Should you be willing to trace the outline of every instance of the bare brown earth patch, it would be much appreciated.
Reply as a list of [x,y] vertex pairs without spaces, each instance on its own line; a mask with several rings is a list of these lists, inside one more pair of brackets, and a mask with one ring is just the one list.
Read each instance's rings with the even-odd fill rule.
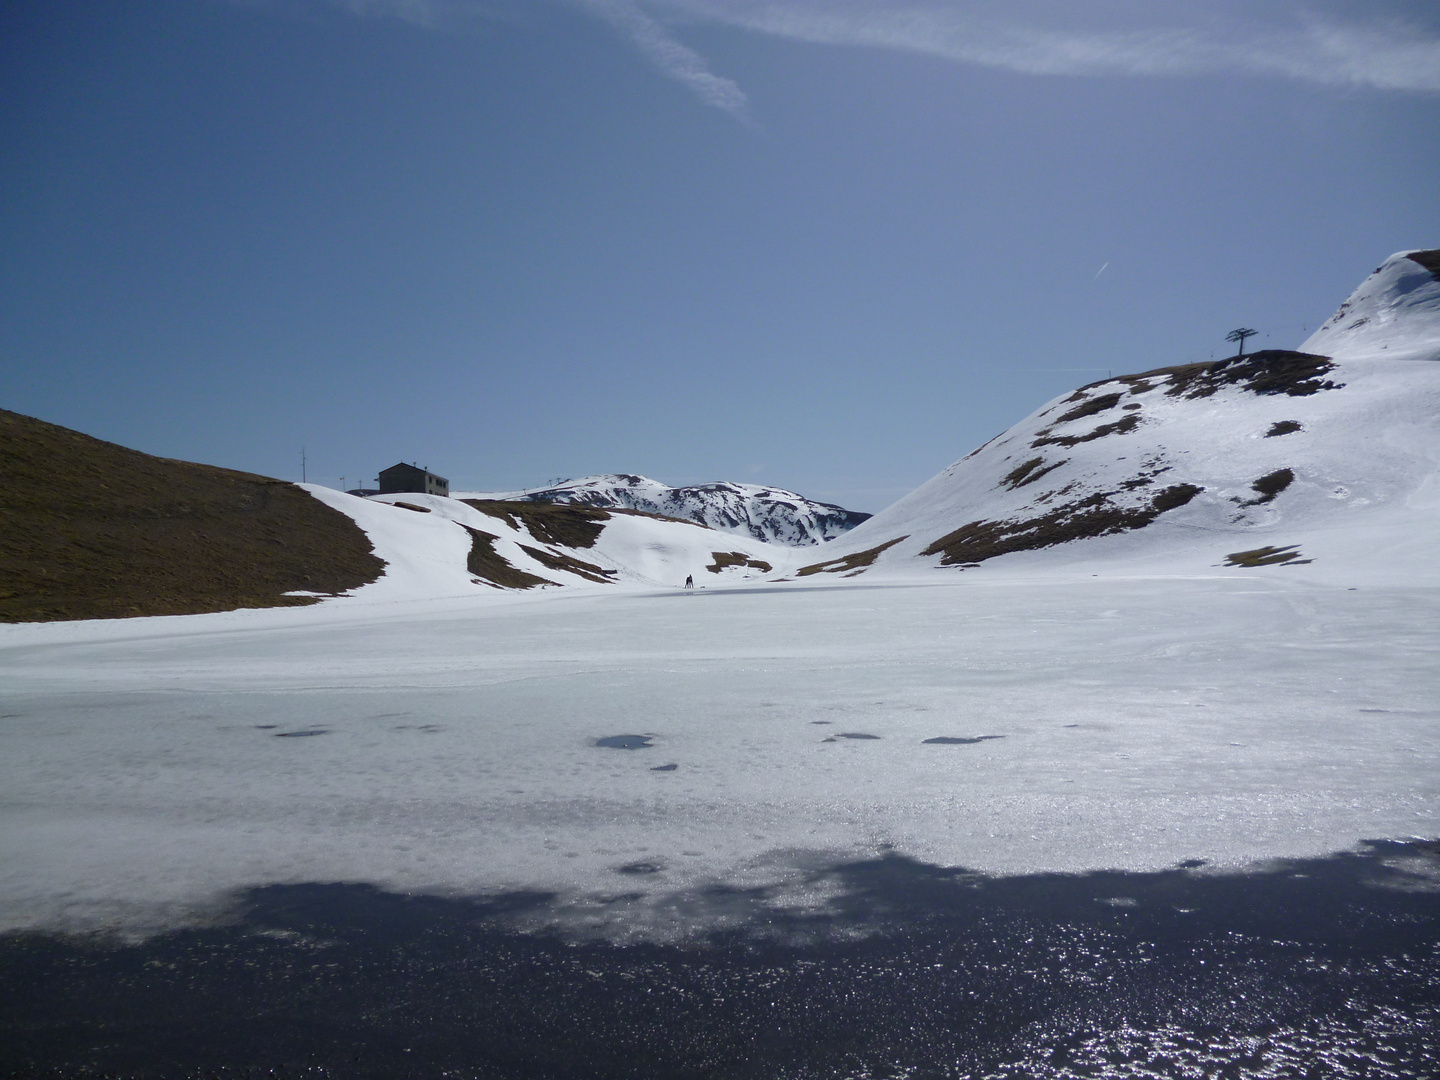
[[467,569],[471,575],[506,589],[528,589],[535,586],[555,583],[516,568],[495,551],[494,544],[499,537],[468,526],[463,526],[472,538],[471,549],[467,557]]
[[1115,434],[1125,434],[1135,429],[1140,423],[1140,416],[1135,413],[1131,413],[1115,421],[1102,425],[1083,435],[1077,436],[1055,436],[1048,434],[1048,430],[1040,433],[1040,437],[1031,442],[1031,449],[1037,449],[1049,445],[1057,445],[1068,448]]
[[1057,424],[1064,423],[1084,418],[1112,408],[1120,402],[1123,392],[1115,392],[1084,401],[1057,418],[1053,423]]
[[822,572],[829,573],[843,573],[849,571],[860,571],[872,565],[881,553],[909,537],[901,536],[870,549],[840,558],[809,565],[797,571],[796,576],[806,576]]
[[549,569],[571,573],[599,583],[613,583],[612,578],[618,571],[601,567],[560,552],[549,551],[521,544],[521,548],[531,557]]
[[1263,476],[1252,483],[1252,489],[1258,493],[1259,497],[1245,504],[1252,506],[1271,502],[1294,481],[1294,472],[1286,467]]
[[1018,465],[1002,478],[1001,482],[1012,489],[1019,486],[1024,482],[1024,478],[1033,470],[1043,464],[1044,458],[1037,456]]
[[761,560],[754,559],[740,552],[712,552],[714,563],[705,567],[709,571],[717,574],[727,567],[732,566],[739,566],[757,569],[764,573],[770,573],[773,569],[772,565]]
[[944,536],[924,550],[923,555],[942,555],[942,565],[975,564],[1000,555],[1027,550],[1034,550],[1072,541],[1128,531],[1149,525],[1164,512],[1186,504],[1203,489],[1190,483],[1170,486],[1157,493],[1148,503],[1129,507],[1116,506],[1109,502],[1112,493],[1100,492],[1033,518],[1015,521],[974,521]]
[[1046,466],[1042,457],[1036,457],[1025,462],[1018,466],[1003,478],[1002,482],[1012,490],[1032,484],[1051,472],[1067,463],[1066,458]]
[[317,602],[314,596],[285,596],[290,590],[333,595],[377,580],[384,568],[363,531],[349,518],[290,483],[224,468],[155,457],[13,412],[0,409],[0,457],[5,463],[4,487],[0,491],[0,622],[40,621],[204,613],[242,608],[302,605]]
[[1261,566],[1286,564],[1293,565],[1303,565],[1314,561],[1309,559],[1301,559],[1297,544],[1283,547],[1269,546],[1230,554],[1226,556],[1226,565],[1252,568]]
[[511,527],[527,531],[539,542],[574,548],[592,547],[603,531],[603,522],[610,520],[612,510],[562,503],[543,503],[468,499],[462,501],[483,513],[508,523]]
[[1264,434],[1266,438],[1281,436],[1302,430],[1303,426],[1300,422],[1292,420],[1274,422],[1268,431]]
[[1290,396],[1307,396],[1323,390],[1338,389],[1344,385],[1320,379],[1335,367],[1329,357],[1286,350],[1261,350],[1243,357],[1233,357],[1218,361],[1159,368],[1137,374],[1097,381],[1079,389],[1066,401],[1081,401],[1089,390],[1115,382],[1128,384],[1131,395],[1151,390],[1162,378],[1166,386],[1166,395],[1194,399],[1211,396],[1224,386],[1237,385],[1256,394],[1284,394]]
[[431,513],[430,508],[424,507],[409,503],[408,502],[397,502],[390,504],[398,508],[421,513]]

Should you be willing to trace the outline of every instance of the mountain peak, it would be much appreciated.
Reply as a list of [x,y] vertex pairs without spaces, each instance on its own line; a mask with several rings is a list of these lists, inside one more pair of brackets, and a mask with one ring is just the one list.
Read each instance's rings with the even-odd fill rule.
[[804,547],[835,539],[871,516],[774,487],[723,481],[676,487],[636,474],[606,474],[565,481],[554,486],[504,494],[504,498],[516,501],[559,503],[634,510],[689,521],[720,531],[785,546]]

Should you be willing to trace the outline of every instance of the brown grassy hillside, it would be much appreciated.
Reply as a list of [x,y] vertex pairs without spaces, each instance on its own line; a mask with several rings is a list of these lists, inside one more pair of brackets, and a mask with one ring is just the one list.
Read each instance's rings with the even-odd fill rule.
[[310,598],[283,596],[286,591],[339,592],[375,580],[384,568],[364,534],[351,520],[289,483],[221,468],[154,457],[16,413],[0,410],[0,621],[14,622],[192,613],[310,603]]

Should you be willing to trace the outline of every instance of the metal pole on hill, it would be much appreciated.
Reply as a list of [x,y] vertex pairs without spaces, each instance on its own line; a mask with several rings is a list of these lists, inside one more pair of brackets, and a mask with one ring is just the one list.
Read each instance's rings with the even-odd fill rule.
[[307,466],[306,457],[306,448],[302,446],[302,483],[307,482],[307,475],[306,470]]
[[1254,336],[1259,332],[1257,330],[1242,327],[1234,330],[1227,334],[1225,340],[1228,342],[1237,342],[1237,357],[1243,357],[1244,344],[1247,338]]

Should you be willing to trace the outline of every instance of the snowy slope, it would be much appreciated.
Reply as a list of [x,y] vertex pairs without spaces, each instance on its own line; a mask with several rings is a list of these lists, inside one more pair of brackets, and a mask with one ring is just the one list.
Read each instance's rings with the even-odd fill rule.
[[351,593],[370,602],[479,595],[497,590],[543,590],[555,586],[682,585],[688,575],[700,586],[761,576],[771,571],[772,548],[760,541],[718,532],[692,523],[618,511],[592,510],[577,522],[572,520],[561,539],[543,511],[527,520],[521,511],[498,504],[411,493],[360,498],[316,485],[304,485],[316,497],[354,518],[388,566],[380,579]]
[[1302,346],[1301,351],[1320,353],[1342,360],[1370,358],[1440,360],[1440,249],[1397,253],[1385,261]]
[[757,485],[723,482],[674,488],[649,478],[628,473],[588,477],[545,488],[506,493],[462,493],[457,497],[533,501],[625,508],[692,521],[716,530],[787,546],[808,546],[836,538],[866,519],[869,515],[809,499],[787,490]]
[[1274,350],[1212,364],[1190,365],[1099,382],[1050,403],[818,553],[820,572],[854,575],[875,568],[915,566],[974,567],[998,558],[1035,565],[1102,557],[1129,562],[1163,554],[1194,570],[1225,562],[1229,555],[1275,548],[1250,560],[1306,573],[1376,562],[1380,549],[1391,553],[1376,570],[1432,577],[1440,532],[1440,423],[1440,363],[1412,361],[1440,359],[1440,282],[1415,260],[1400,255],[1389,260],[1327,325],[1342,359]]

